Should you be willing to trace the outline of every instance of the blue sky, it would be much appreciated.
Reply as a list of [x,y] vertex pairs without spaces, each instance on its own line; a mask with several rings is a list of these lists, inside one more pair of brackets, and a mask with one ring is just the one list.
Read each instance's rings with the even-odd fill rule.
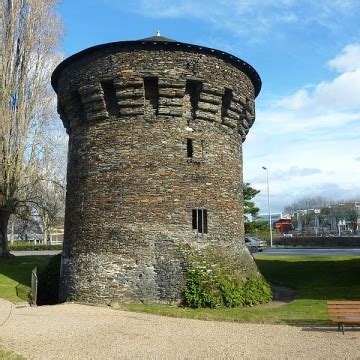
[[62,0],[58,8],[65,24],[63,50],[65,57],[93,45],[114,41],[131,40],[152,36],[159,28],[162,35],[179,41],[203,45],[227,51],[249,62],[259,73],[263,82],[263,88],[256,101],[257,119],[244,144],[244,179],[262,191],[255,199],[262,212],[267,212],[266,193],[266,175],[261,166],[269,168],[271,198],[273,211],[280,212],[284,206],[301,197],[321,195],[334,200],[360,199],[360,0],[350,0],[186,0]]

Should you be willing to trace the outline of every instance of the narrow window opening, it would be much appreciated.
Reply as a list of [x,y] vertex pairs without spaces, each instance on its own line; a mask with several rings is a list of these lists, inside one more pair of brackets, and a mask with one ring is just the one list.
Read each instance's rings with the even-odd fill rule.
[[116,90],[113,81],[109,80],[110,81],[105,81],[101,82],[101,86],[104,93],[104,97],[106,108],[110,116],[117,116],[119,112],[119,109],[116,94]]
[[203,233],[203,212],[202,210],[198,210],[198,225],[197,229],[199,233]]
[[145,77],[144,80],[145,101],[145,104],[150,104],[153,109],[156,113],[158,109],[159,97],[159,93],[158,78],[156,77]]
[[205,157],[204,142],[204,140],[201,140],[201,156],[203,160]]
[[192,158],[193,156],[193,140],[191,139],[187,139],[187,156],[188,158]]
[[203,211],[203,231],[206,235],[208,232],[207,216],[207,211],[205,208]]
[[193,119],[195,119],[196,111],[198,107],[199,97],[200,99],[200,94],[202,90],[203,84],[201,81],[193,80],[187,80],[186,83],[186,88],[185,90],[186,94],[189,94],[191,107],[191,115]]
[[192,211],[192,227],[195,231],[197,228],[197,211],[198,210],[194,209]]
[[203,234],[207,234],[208,232],[208,227],[207,210],[205,209],[193,209],[192,212],[192,226],[193,230],[197,230],[198,233]]
[[72,94],[72,98],[75,110],[76,116],[78,119],[82,120],[86,120],[86,114],[84,106],[81,100],[81,97],[78,91],[73,91]]
[[232,98],[233,98],[233,94],[231,89],[225,88],[224,94],[222,98],[222,108],[221,115],[223,119],[227,114],[227,112],[230,106]]

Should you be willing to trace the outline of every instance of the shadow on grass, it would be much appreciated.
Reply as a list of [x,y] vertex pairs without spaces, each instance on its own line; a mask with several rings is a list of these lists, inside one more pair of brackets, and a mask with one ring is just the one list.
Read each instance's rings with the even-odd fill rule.
[[356,258],[336,257],[290,257],[278,258],[269,257],[267,258],[255,259],[260,271],[267,280],[273,284],[284,285],[296,290],[295,300],[301,300],[307,299],[316,300],[360,300],[360,257]]
[[41,256],[38,255],[34,256],[22,256],[5,259],[0,257],[0,282],[1,282],[7,285],[8,294],[1,294],[1,297],[7,298],[7,296],[12,297],[16,296],[21,299],[27,301],[29,289],[31,285],[31,274],[32,270],[36,267],[42,267],[46,265],[50,260],[51,256]]

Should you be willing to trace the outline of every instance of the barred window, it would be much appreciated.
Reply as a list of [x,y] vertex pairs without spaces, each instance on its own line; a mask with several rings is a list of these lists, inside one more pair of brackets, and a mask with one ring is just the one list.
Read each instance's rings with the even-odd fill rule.
[[193,230],[197,230],[197,232],[203,234],[207,234],[208,232],[208,227],[207,210],[205,209],[193,209],[192,212],[192,226]]

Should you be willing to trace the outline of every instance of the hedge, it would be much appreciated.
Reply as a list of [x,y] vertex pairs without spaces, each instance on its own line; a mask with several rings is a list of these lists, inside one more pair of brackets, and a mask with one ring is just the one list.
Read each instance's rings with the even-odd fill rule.
[[360,237],[329,237],[323,236],[319,237],[313,236],[306,236],[302,237],[290,237],[274,238],[273,243],[276,246],[301,247],[360,247]]

